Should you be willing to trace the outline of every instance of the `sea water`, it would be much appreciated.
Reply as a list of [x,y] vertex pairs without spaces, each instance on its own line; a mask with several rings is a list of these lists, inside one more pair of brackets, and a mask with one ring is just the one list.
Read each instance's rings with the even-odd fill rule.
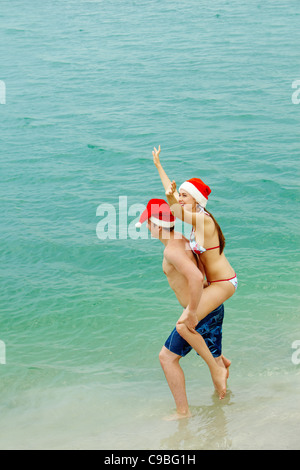
[[[0,449],[299,449],[300,410],[299,405],[299,193],[300,65],[299,48],[300,15],[297,0],[248,1],[150,0],[63,0],[41,1],[1,0],[0,53],[1,242],[0,391]],[[161,144],[161,161],[168,175],[179,184],[190,177],[201,177],[212,189],[208,208],[218,220],[227,239],[226,254],[239,276],[239,291],[226,303],[223,336],[224,354],[232,360],[227,398],[221,402],[215,397],[208,369],[194,352],[182,360],[192,418],[178,422],[162,420],[174,411],[174,403],[158,361],[158,353],[182,311],[161,270],[163,246],[148,236],[144,226],[138,237],[119,235],[120,196],[129,207],[146,204],[153,197],[164,198],[164,192],[152,159],[152,148]],[[116,238],[101,239],[97,227],[105,215],[99,216],[104,204],[115,209],[111,220],[116,226]],[[136,220],[138,213],[128,213],[128,225]]]

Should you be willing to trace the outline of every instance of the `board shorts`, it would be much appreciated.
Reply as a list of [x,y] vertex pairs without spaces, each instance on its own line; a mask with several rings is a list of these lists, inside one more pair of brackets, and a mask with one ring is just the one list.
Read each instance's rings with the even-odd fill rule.
[[[222,330],[224,315],[224,305],[222,304],[199,322],[195,329],[204,339],[213,357],[219,357],[222,353]],[[188,342],[181,337],[175,327],[165,344],[165,347],[170,351],[182,357],[186,356],[192,349]]]

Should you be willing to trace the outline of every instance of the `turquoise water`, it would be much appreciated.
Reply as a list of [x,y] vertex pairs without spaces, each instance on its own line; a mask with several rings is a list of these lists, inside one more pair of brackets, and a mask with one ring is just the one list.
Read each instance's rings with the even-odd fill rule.
[[[292,360],[293,342],[300,339],[299,316],[299,148],[300,105],[292,103],[293,82],[300,79],[299,59],[300,17],[296,0],[214,1],[213,5],[199,0],[138,1],[33,1],[2,0],[0,16],[0,79],[6,84],[6,104],[0,105],[1,190],[1,296],[0,339],[6,346],[6,364],[0,364],[0,449],[200,449],[299,448],[300,411],[299,406],[300,368]],[[128,197],[128,205],[145,204],[151,197],[163,197],[161,183],[152,162],[152,147],[162,144],[161,160],[169,176],[179,183],[191,177],[201,177],[212,187],[209,209],[219,221],[227,238],[227,256],[239,275],[239,291],[225,305],[224,352],[232,361],[228,396],[221,404],[214,396],[208,371],[194,353],[182,361],[193,418],[179,423],[161,420],[173,412],[173,401],[158,361],[158,352],[182,311],[161,270],[162,248],[157,240],[129,238],[103,241],[97,237],[98,207],[104,203],[114,206],[118,215],[119,196]],[[128,224],[136,219],[128,216]]]

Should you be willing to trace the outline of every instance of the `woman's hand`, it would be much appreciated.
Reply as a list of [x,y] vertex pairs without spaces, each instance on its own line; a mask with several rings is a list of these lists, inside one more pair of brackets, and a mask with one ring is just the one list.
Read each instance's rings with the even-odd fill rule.
[[166,196],[170,196],[174,195],[174,192],[175,194],[177,188],[176,185],[175,181],[172,181],[170,185],[166,191]]
[[154,151],[152,152],[153,156],[153,160],[156,167],[158,167],[160,165],[160,161],[159,157],[161,150],[160,144],[158,150],[154,147]]

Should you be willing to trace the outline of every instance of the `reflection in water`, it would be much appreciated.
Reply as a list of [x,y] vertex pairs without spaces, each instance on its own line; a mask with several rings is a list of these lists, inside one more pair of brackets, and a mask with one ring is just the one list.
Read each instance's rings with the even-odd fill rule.
[[167,438],[161,440],[160,449],[166,449],[187,450],[192,449],[197,450],[232,449],[232,442],[228,435],[227,428],[227,420],[225,411],[228,406],[233,404],[232,399],[233,395],[229,390],[226,397],[222,402],[214,392],[211,399],[212,403],[209,405],[196,406],[189,408],[192,414],[191,418],[178,420],[178,426],[176,432]]

